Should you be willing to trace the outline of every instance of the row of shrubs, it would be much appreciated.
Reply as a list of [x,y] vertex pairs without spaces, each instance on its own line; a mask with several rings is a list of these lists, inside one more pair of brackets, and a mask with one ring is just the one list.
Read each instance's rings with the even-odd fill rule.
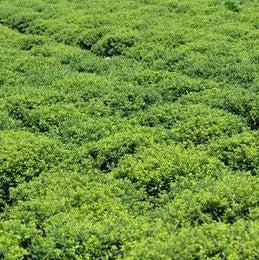
[[1,0],[0,6],[0,259],[257,259],[259,255],[258,233],[259,201],[258,177],[259,171],[259,122],[258,53],[258,25],[256,21],[258,6],[256,1],[202,1],[154,0],[112,1],[34,0],[14,1]]
[[162,194],[159,201],[147,198],[144,191],[126,179],[116,179],[90,170],[85,175],[73,172],[47,172],[27,184],[20,185],[18,189],[12,191],[13,206],[5,211],[1,224],[1,255],[11,259],[24,257],[33,258],[68,258],[75,259],[79,257],[96,259],[122,258],[126,259],[151,258],[199,258],[229,258],[233,256],[239,259],[256,259],[258,246],[257,235],[258,227],[256,219],[258,218],[258,181],[255,177],[244,174],[227,174],[212,178],[178,180],[177,185],[172,185],[169,192]]
[[[81,19],[77,17],[82,13],[77,10],[77,5],[71,2],[41,3],[46,8],[40,8],[40,12],[31,7],[35,1],[27,0],[22,9],[18,13],[16,4],[3,1],[0,16],[1,23],[24,34],[28,34],[31,38],[22,43],[21,49],[30,50],[35,46],[42,45],[42,35],[68,45],[77,46],[96,55],[106,58],[114,57],[122,55],[144,63],[148,66],[158,70],[179,71],[192,77],[198,77],[206,79],[213,79],[234,84],[245,87],[251,86],[256,77],[256,67],[254,63],[257,59],[255,38],[257,31],[255,27],[249,26],[236,18],[237,14],[231,12],[226,8],[222,9],[219,1],[212,1],[204,2],[204,7],[201,11],[198,1],[182,4],[177,1],[165,1],[148,4],[142,20],[134,19],[138,13],[138,9],[143,3],[136,3],[132,6],[129,2],[126,9],[113,10],[109,15],[106,1],[95,4],[95,9],[89,4],[81,6],[85,13]],[[165,8],[168,4],[177,9],[183,7],[193,12],[194,18],[188,18],[188,24],[194,32],[185,29],[185,20],[179,19],[178,15],[172,14],[169,9]],[[232,23],[227,23],[219,30],[217,20],[218,15],[226,16],[228,15],[235,19],[238,26]],[[248,2],[242,4],[244,15],[256,19],[252,8],[257,4]],[[237,1],[226,1],[224,5],[235,11],[239,6]],[[157,8],[162,16],[171,17],[165,21],[157,21],[154,13]],[[145,30],[141,29],[141,25],[149,19],[151,24]],[[116,16],[125,18],[118,23],[114,23]],[[122,0],[115,6],[125,6]],[[80,14],[76,15],[69,10],[74,10]],[[179,32],[179,28],[183,28],[183,32]],[[168,33],[167,27],[171,28]],[[183,17],[188,14],[181,14]],[[36,1],[36,6],[40,4]]]

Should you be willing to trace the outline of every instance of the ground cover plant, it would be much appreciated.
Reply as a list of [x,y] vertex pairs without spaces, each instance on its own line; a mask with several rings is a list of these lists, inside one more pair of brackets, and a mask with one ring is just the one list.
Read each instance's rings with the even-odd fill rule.
[[0,0],[0,259],[229,259],[259,259],[259,1],[253,0],[55,0]]

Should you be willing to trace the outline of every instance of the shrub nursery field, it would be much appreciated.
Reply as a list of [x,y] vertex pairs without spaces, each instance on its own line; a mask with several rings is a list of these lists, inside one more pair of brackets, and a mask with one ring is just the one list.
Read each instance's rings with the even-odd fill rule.
[[21,0],[0,0],[0,259],[137,259],[187,259],[259,259],[259,0]]

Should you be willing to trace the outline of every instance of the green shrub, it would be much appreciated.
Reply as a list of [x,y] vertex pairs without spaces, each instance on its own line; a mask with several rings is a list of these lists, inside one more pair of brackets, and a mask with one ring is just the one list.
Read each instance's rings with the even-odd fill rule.
[[15,129],[19,127],[20,125],[20,123],[19,122],[15,120],[11,117],[10,116],[7,111],[6,111],[1,107],[0,106],[1,111],[0,112],[0,131],[10,129]]
[[191,191],[187,189],[176,195],[173,201],[169,201],[165,207],[166,209],[161,209],[160,215],[163,219],[163,213],[166,220],[171,222],[179,227],[186,226],[191,226],[204,225],[205,223],[222,222],[232,224],[239,220],[255,220],[257,217],[258,208],[259,204],[258,195],[259,190],[257,178],[252,177],[248,175],[233,174],[228,176],[226,175],[218,180],[214,180],[211,184],[204,182],[202,186],[195,185]]
[[191,93],[181,98],[180,103],[185,104],[190,103],[188,102],[195,103],[201,103],[206,104],[212,107],[217,108],[223,109],[231,113],[239,115],[245,118],[248,124],[252,127],[256,127],[256,114],[254,117],[251,115],[255,109],[253,109],[256,103],[256,97],[253,92],[246,89],[233,87],[228,87],[226,88],[215,88],[207,90],[202,92],[196,93]]
[[[0,224],[2,230],[5,232],[3,236],[5,242],[10,236],[14,249],[17,244],[20,246],[16,249],[20,255],[32,258],[50,257],[51,258],[76,258],[80,257],[103,258],[118,257],[123,255],[127,248],[126,244],[133,240],[139,240],[143,234],[148,232],[147,226],[149,225],[145,218],[140,216],[136,216],[128,211],[132,207],[133,201],[137,201],[142,196],[140,192],[134,189],[130,183],[122,181],[115,181],[95,173],[84,175],[76,173],[52,172],[51,176],[44,174],[39,178],[32,181],[31,183],[22,185],[13,192],[13,199],[17,200],[18,204],[5,214]],[[1,254],[5,256],[9,253],[5,251],[7,247],[5,244],[1,249]],[[30,198],[30,202],[26,202],[28,195]],[[17,221],[11,221],[14,216]],[[138,229],[142,226],[141,231]]]
[[254,175],[258,175],[259,171],[258,166],[259,168],[259,155],[258,144],[259,146],[258,140],[259,140],[258,136],[258,132],[246,132],[241,134],[233,136],[229,138],[221,138],[214,142],[209,145],[209,153],[214,156],[218,158],[228,166],[234,170],[241,171],[248,171]]
[[[189,118],[182,121],[177,122],[173,127],[171,132],[172,134],[172,139],[183,142],[192,142],[195,144],[199,144],[206,143],[218,137],[223,136],[231,136],[242,132],[248,129],[245,124],[244,120],[243,120],[237,116],[232,115],[219,110],[207,110],[193,107],[193,110]],[[191,105],[189,109],[192,109]]]
[[157,84],[156,85],[163,98],[164,101],[168,102],[173,102],[177,100],[182,97],[183,98],[184,98],[186,94],[187,96],[192,93],[197,93],[197,95],[201,95],[205,90],[208,90],[215,87],[219,87],[217,83],[213,81],[194,78],[183,75],[179,73],[171,73],[169,77],[164,76],[163,80]]
[[91,50],[93,46],[101,39],[99,38],[103,37],[103,32],[101,31],[97,31],[92,29],[84,32],[78,37],[77,42],[77,43],[80,47],[81,48],[85,50]]
[[116,56],[124,54],[126,50],[134,45],[135,39],[134,35],[130,33],[116,33],[118,34],[104,36],[103,38],[96,43],[92,51],[98,55],[105,57],[109,57]]
[[[48,104],[50,101],[35,99],[20,101],[13,99],[13,104],[9,106],[10,119],[18,125],[20,125],[36,133],[44,133],[56,139],[58,139],[65,143],[73,142],[74,143],[80,144],[85,142],[98,140],[110,134],[118,129],[126,128],[129,124],[126,120],[114,117],[94,118],[91,117],[91,105],[84,106],[84,110],[80,111],[72,103],[60,105]],[[94,113],[96,114],[96,102],[95,105],[95,109]],[[114,125],[115,121],[118,124]]]
[[[14,15],[5,16],[4,18],[2,15],[1,19],[1,23],[8,25],[10,28],[14,29],[23,34],[24,33],[26,33],[29,27],[31,22],[35,19],[36,15],[34,12],[28,11],[30,12],[20,12],[13,16]],[[7,14],[6,12],[5,14]]]
[[[11,110],[11,115],[22,122],[24,126],[40,132],[47,132],[54,128],[59,128],[64,120],[68,120],[72,118],[75,120],[80,116],[80,114],[73,105],[68,105],[58,106],[54,105],[42,106],[37,107],[32,105],[26,106],[26,104],[19,104],[16,106],[12,106]],[[67,117],[69,111],[71,117]]]
[[141,88],[130,85],[119,86],[114,88],[114,90],[106,95],[101,99],[104,104],[111,109],[112,113],[114,114],[118,113],[123,116],[130,116],[137,113],[137,112],[142,111],[147,109],[153,105],[161,101],[161,97],[157,91],[149,87],[145,87]]
[[257,237],[258,223],[254,222],[244,222],[240,221],[233,225],[223,224],[222,223],[210,224],[195,228],[184,228],[178,233],[167,235],[163,233],[159,236],[155,238],[148,238],[140,242],[135,244],[134,249],[129,254],[129,259],[139,259],[144,258],[155,259],[161,257],[167,259],[175,258],[182,259],[209,259],[213,258],[218,259],[250,259],[256,259],[258,255],[258,242]]
[[[134,154],[143,149],[152,145],[153,143],[158,142],[160,136],[154,131],[149,131],[144,128],[133,128],[129,131],[117,133],[94,143],[90,143],[81,151],[86,154],[86,158],[88,158],[92,161],[93,167],[97,168],[103,172],[109,172],[118,165],[119,162],[127,155]],[[159,140],[162,142],[164,140]]]
[[58,143],[42,136],[38,136],[24,131],[8,131],[2,131],[0,134],[0,160],[1,164],[0,171],[0,179],[1,190],[0,199],[1,211],[6,203],[10,203],[9,196],[9,189],[25,181],[29,181],[43,172],[48,170],[55,165],[58,165],[63,153],[62,146]]
[[116,178],[129,179],[150,196],[159,196],[161,192],[170,191],[171,185],[175,182],[181,182],[183,178],[188,178],[191,184],[191,179],[196,179],[208,177],[212,178],[224,173],[224,169],[218,161],[211,158],[202,153],[194,152],[193,148],[188,150],[175,145],[171,145],[169,146],[158,146],[147,149],[136,154],[136,156],[132,155],[125,156],[120,162],[117,169],[113,173]]
[[140,122],[144,125],[155,127],[160,125],[171,130],[172,139],[183,142],[192,142],[196,144],[205,143],[214,138],[223,135],[230,136],[241,132],[246,129],[245,122],[237,116],[235,116],[218,109],[212,109],[203,105],[191,105],[187,107],[179,104],[167,104],[163,105],[155,106],[141,116],[140,114]]
[[41,38],[43,37],[37,36],[27,36],[23,38],[22,37],[21,44],[21,50],[29,51],[33,49],[35,47],[41,46],[45,43],[45,39]]
[[103,73],[107,70],[108,62],[104,60],[93,55],[84,54],[80,53],[70,53],[67,55],[63,55],[61,62],[61,64],[68,65],[73,69],[78,72],[83,73],[94,73],[99,74]]
[[16,239],[15,235],[11,234],[12,233],[5,232],[1,230],[0,233],[0,257],[4,259],[4,258],[9,259],[17,259],[22,257],[26,252],[26,250],[21,248],[19,245],[19,243]]

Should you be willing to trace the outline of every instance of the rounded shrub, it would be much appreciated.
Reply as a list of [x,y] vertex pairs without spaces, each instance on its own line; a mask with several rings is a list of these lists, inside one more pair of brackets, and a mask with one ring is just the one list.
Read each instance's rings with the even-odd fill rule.
[[157,196],[164,192],[169,192],[173,183],[181,182],[183,179],[188,178],[191,185],[191,180],[208,177],[210,178],[214,178],[224,173],[224,166],[217,160],[207,156],[205,153],[198,153],[197,150],[194,154],[194,149],[186,149],[180,146],[175,145],[161,146],[158,145],[141,151],[135,155],[128,155],[120,161],[117,168],[112,173],[115,178],[129,179],[131,182],[136,184],[139,188],[144,190],[148,195],[156,197]]
[[0,132],[0,178],[1,191],[0,196],[0,208],[2,210],[6,203],[12,203],[9,199],[9,191],[11,187],[15,187],[20,183],[29,181],[41,173],[46,171],[55,165],[59,164],[64,152],[64,151],[58,142],[54,141],[43,136],[38,136],[28,132],[22,131],[17,131],[8,130]]
[[218,158],[226,165],[232,169],[238,171],[247,171],[254,175],[259,175],[259,136],[257,131],[252,132],[246,132],[233,136],[229,138],[221,138],[209,144],[208,149],[209,154]]
[[106,35],[94,45],[93,50],[93,52],[97,54],[98,55],[105,57],[109,57],[116,56],[124,54],[127,49],[133,46],[136,40],[134,34],[125,32],[120,32],[122,33],[117,33],[113,35]]

